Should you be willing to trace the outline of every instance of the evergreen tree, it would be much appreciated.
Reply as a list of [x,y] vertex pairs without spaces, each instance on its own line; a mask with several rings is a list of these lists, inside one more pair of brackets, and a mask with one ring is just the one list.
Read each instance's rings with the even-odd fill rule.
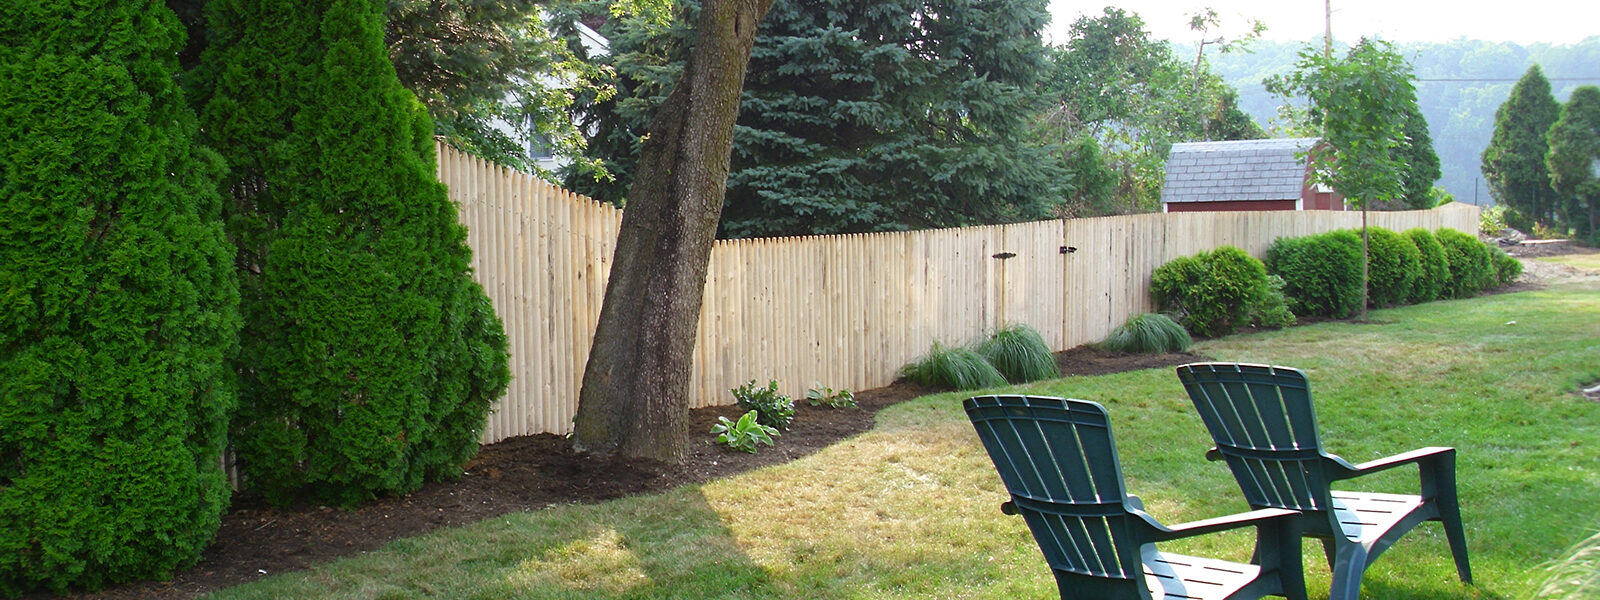
[[1496,200],[1545,225],[1552,225],[1560,219],[1560,209],[1555,192],[1550,185],[1550,176],[1545,159],[1548,152],[1547,134],[1559,115],[1561,107],[1552,95],[1550,84],[1538,65],[1531,66],[1513,88],[1508,99],[1496,110],[1492,136],[1482,155],[1482,172],[1491,194]]
[[230,493],[219,460],[235,395],[227,360],[238,344],[237,288],[215,188],[221,165],[214,154],[194,144],[196,122],[173,79],[184,34],[178,19],[158,0],[67,3],[48,0],[11,1],[0,32],[0,198],[0,597],[43,586],[60,593],[72,585],[92,588],[138,578],[158,578],[194,563],[216,533]]
[[220,0],[210,7],[210,30],[216,35],[205,53],[197,84],[205,93],[202,120],[234,167],[229,185],[229,228],[238,245],[245,327],[238,369],[243,385],[232,437],[249,488],[279,503],[305,497],[349,505],[377,494],[415,490],[426,480],[458,476],[460,465],[474,453],[489,405],[503,390],[508,380],[504,333],[480,287],[469,277],[470,248],[443,186],[435,180],[432,132],[427,112],[400,84],[385,54],[381,0],[268,1]]
[[1597,224],[1600,219],[1600,87],[1590,85],[1577,88],[1561,110],[1559,117],[1549,130],[1547,163],[1553,187],[1560,197],[1563,215],[1578,239],[1600,240]]
[[[1033,91],[1046,57],[1038,34],[1047,18],[1044,1],[1032,0],[974,3],[939,0],[828,0],[815,3],[790,0],[776,3],[762,25],[749,66],[721,229],[723,237],[817,234],[954,226],[1047,218],[1058,196],[1059,172],[1042,146],[1026,143],[1028,117],[1039,104]],[[659,94],[668,69],[651,68],[650,56],[677,32],[657,32],[656,43],[630,47],[626,33],[615,47],[618,69],[633,80],[625,85],[638,100]],[[631,156],[637,143],[631,136],[614,137],[621,129],[637,135],[638,126],[612,126],[591,146],[596,155]],[[613,119],[642,116],[646,110],[620,102],[611,108]]]
[[1399,160],[1403,163],[1401,193],[1398,204],[1407,209],[1429,209],[1435,205],[1434,184],[1441,175],[1440,159],[1433,146],[1428,123],[1417,104],[1414,93],[1405,104],[1404,141],[1396,150]]

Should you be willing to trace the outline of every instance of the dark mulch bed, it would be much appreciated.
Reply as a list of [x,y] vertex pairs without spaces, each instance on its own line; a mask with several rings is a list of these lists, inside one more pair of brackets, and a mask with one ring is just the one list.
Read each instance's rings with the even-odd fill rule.
[[[936,391],[906,381],[856,394],[858,408],[838,410],[797,405],[796,426],[782,434],[777,445],[750,456],[709,442],[696,443],[685,461],[675,466],[645,461],[602,459],[574,452],[566,438],[547,434],[517,437],[484,447],[458,480],[431,484],[412,494],[380,499],[352,511],[313,506],[280,508],[242,500],[226,515],[216,540],[196,567],[177,574],[169,581],[138,583],[75,597],[84,599],[189,598],[277,573],[296,570],[377,548],[389,542],[441,528],[459,526],[508,513],[537,510],[561,504],[596,502],[706,481],[802,457],[871,428],[879,409]],[[1056,354],[1064,375],[1090,375],[1172,366],[1205,359],[1186,353],[1150,355],[1116,353],[1081,347]],[[737,417],[736,406],[695,409],[692,418],[696,431],[708,431],[718,416]]]

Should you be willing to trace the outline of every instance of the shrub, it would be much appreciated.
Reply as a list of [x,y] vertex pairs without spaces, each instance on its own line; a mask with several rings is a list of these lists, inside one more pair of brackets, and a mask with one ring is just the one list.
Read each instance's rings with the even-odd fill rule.
[[1290,309],[1298,316],[1326,316],[1336,318],[1348,318],[1360,308],[1361,292],[1361,242],[1358,234],[1346,230],[1294,238],[1279,238],[1269,249],[1266,262],[1268,271],[1283,278]]
[[1490,287],[1495,277],[1495,270],[1489,248],[1472,235],[1446,228],[1438,231],[1436,237],[1444,249],[1444,254],[1449,264],[1450,275],[1443,289],[1442,296],[1449,298],[1465,298],[1473,296]]
[[1406,301],[1413,304],[1433,301],[1439,299],[1449,278],[1449,265],[1442,246],[1430,231],[1420,228],[1413,228],[1402,233],[1418,251],[1420,268],[1419,277],[1415,280]]
[[1394,232],[1382,228],[1368,227],[1369,258],[1368,297],[1370,306],[1379,307],[1393,306],[1406,303],[1423,271],[1420,253],[1411,241]]
[[1054,356],[1037,331],[1029,326],[1018,324],[999,330],[977,348],[977,353],[998,370],[1010,383],[1023,383],[1058,377],[1059,371]]
[[1491,261],[1494,267],[1496,285],[1503,286],[1511,283],[1523,272],[1523,264],[1515,258],[1509,255],[1504,250],[1490,245]]
[[167,575],[195,563],[216,534],[231,493],[219,464],[236,386],[227,361],[237,347],[238,293],[233,252],[225,237],[216,185],[222,168],[214,153],[195,144],[196,119],[174,81],[184,29],[172,12],[159,2],[98,2],[91,6],[40,0],[9,2],[0,32],[0,196],[0,598],[44,587],[57,593]]
[[807,391],[806,397],[809,404],[813,406],[823,406],[836,409],[853,407],[857,405],[854,395],[850,390],[846,389],[835,390],[817,383]]
[[758,411],[750,410],[742,415],[737,422],[730,421],[727,417],[718,416],[718,423],[714,424],[709,432],[717,435],[716,441],[727,445],[731,448],[753,454],[757,452],[760,444],[775,445],[773,438],[780,436],[778,429],[759,423]]
[[790,397],[779,392],[779,383],[771,379],[766,387],[756,387],[756,380],[752,380],[730,391],[741,409],[757,411],[759,423],[781,429],[787,429],[793,418],[795,410],[794,402]]
[[460,476],[460,466],[475,452],[488,409],[509,382],[505,334],[481,288],[471,279],[465,233],[444,187],[436,180],[431,121],[415,98],[401,87],[384,47],[381,2],[247,2],[232,0],[208,4],[212,35],[193,80],[204,126],[232,166],[227,206],[230,238],[237,244],[245,320],[238,370],[243,384],[232,437],[248,489],[277,504],[306,499],[349,506],[377,495],[414,491],[426,481]]
[[902,369],[901,375],[911,381],[934,388],[969,390],[1004,386],[1007,382],[1004,376],[978,353],[968,348],[948,347],[936,343],[927,355]]
[[1228,334],[1239,326],[1250,324],[1257,318],[1267,316],[1273,299],[1273,293],[1266,269],[1261,262],[1235,247],[1223,246],[1211,251],[1203,252],[1191,257],[1180,257],[1161,266],[1152,275],[1151,287],[1154,300],[1161,311],[1175,315],[1184,328],[1195,334],[1209,337]]
[[1286,283],[1279,275],[1268,275],[1268,292],[1265,296],[1255,307],[1252,314],[1252,321],[1256,326],[1278,328],[1294,325],[1296,321],[1295,315],[1288,307],[1284,291]]
[[1142,353],[1155,353],[1180,352],[1188,349],[1193,343],[1192,338],[1184,328],[1167,316],[1157,313],[1146,313],[1132,318],[1126,323],[1115,329],[1107,339],[1099,345],[1106,350]]
[[1508,226],[1507,219],[1507,208],[1503,205],[1496,205],[1485,209],[1480,212],[1479,234],[1487,236],[1500,236]]

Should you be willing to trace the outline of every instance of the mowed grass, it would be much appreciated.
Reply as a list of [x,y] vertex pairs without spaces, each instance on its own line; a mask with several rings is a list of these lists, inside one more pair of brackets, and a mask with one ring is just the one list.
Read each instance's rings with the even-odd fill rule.
[[1538,259],[1544,261],[1560,264],[1564,264],[1592,271],[1600,272],[1600,253],[1592,253],[1588,254],[1574,254],[1546,257]]
[[[999,513],[1004,489],[960,409],[961,393],[920,398],[881,412],[875,429],[800,461],[662,494],[513,515],[391,544],[377,552],[219,592],[216,598],[517,598],[540,599],[860,598],[1055,598],[1055,584],[1022,520]],[[1577,394],[1581,386],[1600,380],[1600,288],[1590,283],[1374,312],[1367,324],[1327,323],[1201,343],[1194,351],[1224,360],[1270,363],[1304,368],[1311,378],[1325,445],[1355,463],[1422,446],[1447,445],[1459,448],[1458,475],[1476,586],[1459,584],[1439,525],[1425,523],[1382,556],[1364,578],[1363,597],[1390,600],[1478,598],[1521,600],[1540,588],[1547,566],[1600,526],[1600,405]],[[1092,399],[1109,407],[1128,485],[1168,525],[1246,510],[1224,466],[1203,460],[1209,439],[1171,370],[1160,369],[1097,377],[1072,377],[1006,390]],[[1245,561],[1252,539],[1246,531],[1172,545],[1166,548]],[[1306,543],[1305,561],[1312,598],[1326,598],[1329,575],[1318,543]],[[1396,491],[1416,489],[1415,470],[1396,472],[1360,485]]]

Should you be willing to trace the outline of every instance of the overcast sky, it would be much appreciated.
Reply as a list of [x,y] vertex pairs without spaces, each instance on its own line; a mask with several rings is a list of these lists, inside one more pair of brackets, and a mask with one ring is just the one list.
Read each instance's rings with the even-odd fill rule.
[[[1491,41],[1510,41],[1525,45],[1538,42],[1569,44],[1600,34],[1600,0],[1332,0],[1332,28],[1335,41],[1352,42],[1362,37],[1377,37],[1394,42],[1445,42],[1461,37]],[[1083,14],[1099,15],[1108,4],[1139,14],[1155,37],[1178,43],[1191,43],[1199,36],[1187,28],[1188,16],[1210,6],[1222,19],[1225,36],[1241,33],[1250,19],[1259,19],[1268,26],[1264,39],[1287,41],[1308,41],[1324,32],[1324,0],[1051,0],[1050,7],[1053,18],[1045,37],[1056,44],[1066,40],[1071,24]]]

